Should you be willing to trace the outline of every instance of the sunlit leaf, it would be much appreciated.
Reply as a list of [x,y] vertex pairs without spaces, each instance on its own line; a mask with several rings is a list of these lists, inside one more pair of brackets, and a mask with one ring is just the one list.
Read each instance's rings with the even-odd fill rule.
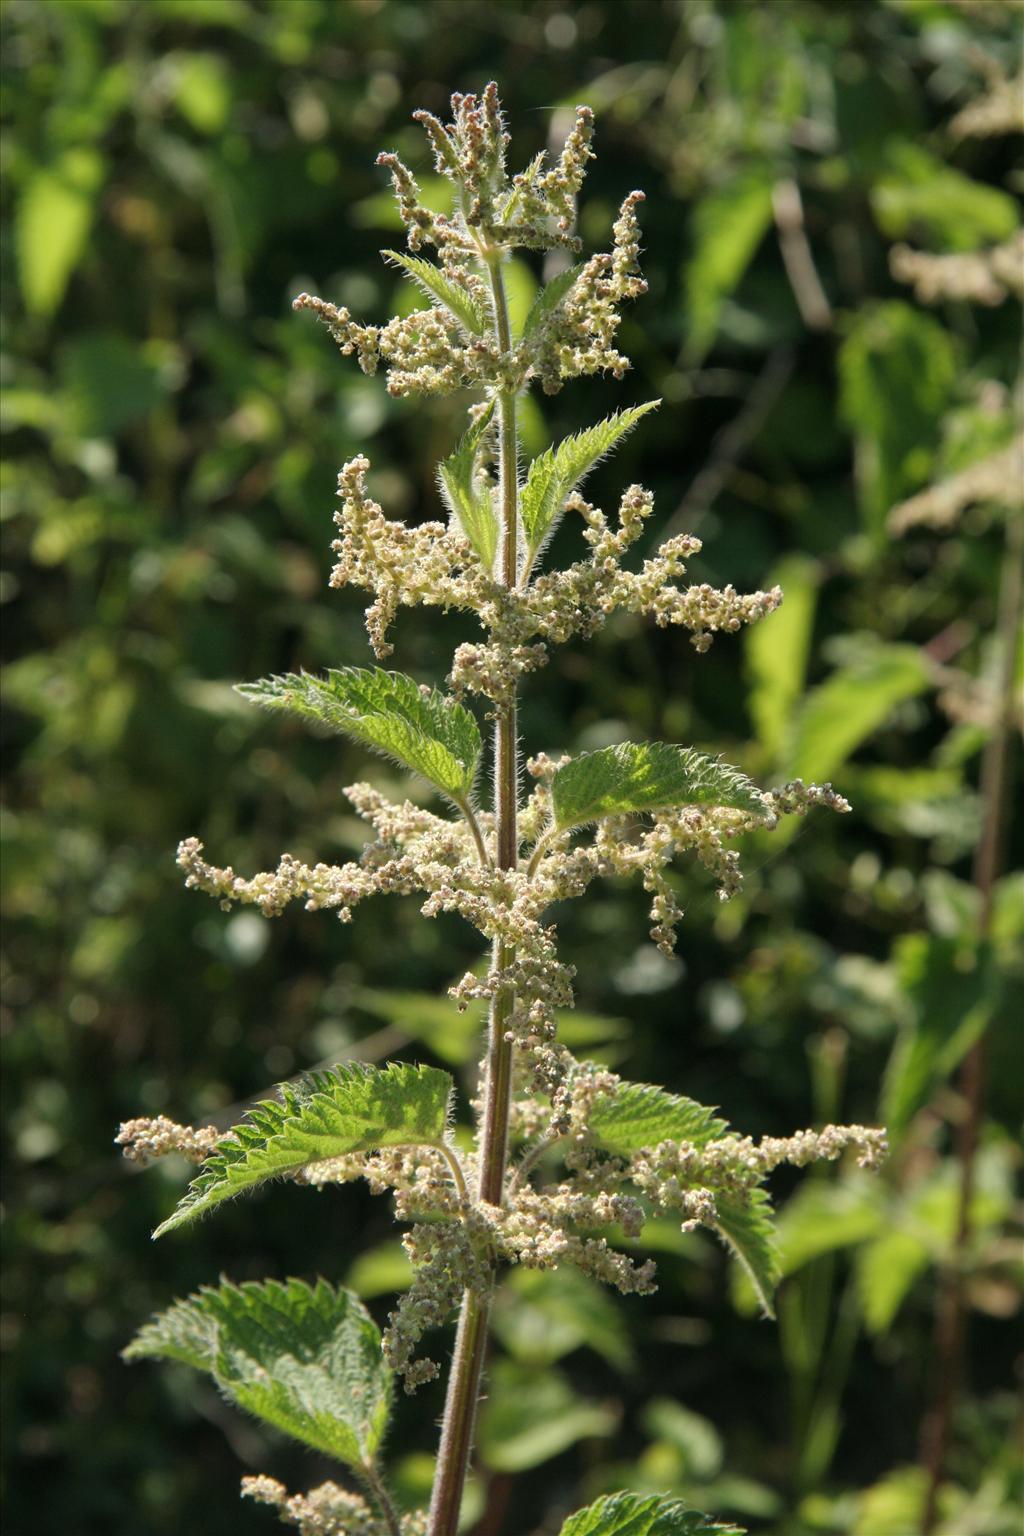
[[728,1130],[728,1124],[716,1116],[715,1111],[681,1095],[677,1095],[651,1084],[622,1082],[613,1094],[601,1095],[596,1099],[587,1121],[588,1132],[603,1147],[617,1155],[626,1156],[669,1140],[690,1142],[700,1146],[724,1136]]
[[617,413],[548,449],[531,463],[520,497],[520,512],[527,543],[526,564],[529,568],[560,520],[565,500],[602,458],[615,448],[645,414],[660,405],[659,399]]
[[924,691],[931,681],[926,657],[913,645],[879,645],[858,661],[839,668],[808,694],[797,716],[790,742],[787,772],[815,782],[828,781],[863,741],[882,725],[897,704]]
[[766,815],[763,799],[756,786],[736,768],[691,749],[660,742],[624,743],[577,756],[556,771],[552,784],[552,802],[556,826],[563,830],[611,816],[658,811],[685,805],[701,805],[732,808],[760,816]]
[[774,1293],[781,1276],[778,1241],[770,1196],[762,1187],[756,1187],[743,1196],[716,1193],[717,1218],[713,1227],[744,1270],[753,1288],[762,1312],[768,1317],[774,1317]]
[[916,1234],[896,1228],[886,1232],[860,1248],[857,1254],[857,1277],[862,1311],[868,1332],[878,1335],[888,1331],[913,1284],[931,1262],[931,1254],[927,1245]]
[[283,1085],[278,1100],[260,1102],[205,1161],[174,1213],[156,1229],[155,1238],[168,1233],[223,1202],[266,1181],[333,1157],[402,1145],[438,1145],[444,1141],[453,1081],[447,1073],[432,1067],[393,1063],[382,1069],[352,1062],[327,1072],[313,1074],[297,1088]]
[[492,418],[494,406],[492,401],[461,438],[454,452],[438,466],[439,483],[444,500],[476,552],[485,570],[492,571],[498,539],[499,525],[492,498],[492,488],[489,482],[479,474],[477,460],[481,442]]
[[570,1517],[562,1526],[560,1536],[744,1536],[744,1531],[730,1523],[724,1523],[687,1506],[678,1500],[658,1494],[652,1495],[626,1492],[606,1496]]
[[382,256],[406,273],[428,298],[440,304],[472,335],[483,335],[487,325],[487,316],[472,295],[453,281],[430,261],[391,250],[383,250]]
[[27,182],[17,209],[15,238],[20,286],[29,313],[48,316],[58,308],[69,280],[85,248],[93,220],[96,200],[105,166],[98,152],[90,147],[78,146],[66,150],[54,163],[36,171]]
[[123,1354],[129,1362],[147,1358],[171,1359],[208,1372],[234,1404],[311,1448],[357,1467],[372,1463],[388,1423],[393,1379],[382,1358],[380,1333],[362,1304],[350,1293],[320,1280],[312,1287],[297,1279],[235,1285],[225,1280],[175,1304],[144,1327]]
[[267,708],[288,711],[367,744],[423,776],[451,799],[463,802],[471,793],[483,744],[477,723],[470,711],[436,689],[422,690],[412,678],[400,673],[349,667],[328,672],[325,679],[304,674],[289,674],[239,685],[237,691],[249,700]]
[[766,588],[779,584],[784,591],[784,602],[766,621],[748,627],[744,639],[748,674],[750,679],[749,708],[759,740],[773,761],[777,761],[783,746],[787,727],[803,690],[813,627],[817,595],[817,564],[804,556],[795,553],[775,567],[765,581]]

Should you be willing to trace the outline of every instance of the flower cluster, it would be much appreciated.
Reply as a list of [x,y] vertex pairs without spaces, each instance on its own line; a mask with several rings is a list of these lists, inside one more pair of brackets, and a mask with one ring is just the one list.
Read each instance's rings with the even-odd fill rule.
[[141,1117],[128,1120],[120,1125],[114,1144],[122,1147],[125,1158],[144,1166],[156,1159],[174,1153],[181,1155],[191,1162],[198,1164],[216,1149],[223,1136],[212,1126],[195,1128],[178,1124],[163,1116],[153,1118]]
[[[290,1495],[282,1483],[266,1475],[243,1477],[241,1488],[242,1496],[276,1510],[282,1523],[294,1526],[301,1536],[389,1536],[390,1526],[374,1512],[361,1496],[350,1493],[329,1480],[305,1494]],[[421,1511],[401,1517],[401,1536],[426,1536],[426,1513]]]

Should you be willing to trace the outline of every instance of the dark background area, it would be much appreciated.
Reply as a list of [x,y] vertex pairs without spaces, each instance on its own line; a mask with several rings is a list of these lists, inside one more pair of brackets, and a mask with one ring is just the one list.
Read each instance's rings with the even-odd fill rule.
[[[665,401],[587,487],[609,512],[631,479],[657,492],[651,540],[690,528],[705,541],[691,579],[788,589],[780,614],[697,657],[684,635],[620,617],[593,642],[565,647],[528,687],[521,724],[528,749],[559,751],[654,736],[721,752],[765,783],[831,777],[856,809],[749,843],[745,893],[723,907],[698,871],[679,869],[687,915],[672,962],[648,944],[644,893],[616,883],[564,911],[562,951],[579,970],[573,1048],[715,1105],[744,1133],[781,1133],[839,1118],[892,1125],[893,1160],[874,1181],[845,1166],[776,1181],[786,1270],[777,1327],[760,1321],[712,1240],[665,1229],[658,1296],[623,1300],[560,1277],[517,1276],[503,1299],[477,1495],[490,1535],[555,1530],[566,1511],[618,1485],[665,1489],[775,1536],[911,1536],[920,1518],[919,1426],[931,1393],[935,1296],[952,1261],[963,1266],[971,1308],[969,1367],[955,1418],[944,1536],[1011,1536],[1019,1513],[1019,1043],[1024,885],[1010,872],[998,885],[991,944],[980,946],[970,860],[981,822],[978,765],[992,719],[993,637],[1007,523],[1019,486],[970,506],[948,531],[888,532],[889,508],[1009,442],[1020,339],[1019,307],[946,302],[927,309],[889,275],[894,241],[945,255],[1005,242],[1019,224],[1019,137],[958,137],[949,122],[1018,51],[1020,8],[1005,3],[473,0],[7,0],[3,10],[4,751],[5,1505],[11,1535],[257,1530],[271,1515],[237,1504],[238,1472],[266,1470],[303,1489],[332,1471],[242,1419],[185,1370],[123,1365],[117,1354],[148,1314],[211,1279],[322,1274],[357,1286],[381,1320],[402,1274],[387,1203],[355,1190],[272,1189],[154,1247],[148,1234],[176,1201],[186,1170],[164,1163],[140,1177],[111,1145],[119,1121],[139,1113],[226,1124],[277,1079],[348,1054],[428,1060],[469,1075],[478,1042],[444,991],[478,956],[473,934],[453,917],[426,923],[413,900],[361,907],[350,926],[295,910],[273,924],[184,892],[172,858],[179,837],[201,835],[213,860],[249,873],[291,853],[341,862],[364,840],[340,788],[358,777],[399,782],[358,750],[260,715],[230,691],[237,679],[367,660],[359,595],[326,591],[336,470],[362,450],[388,516],[436,517],[435,466],[458,432],[463,401],[391,401],[289,303],[305,287],[376,321],[415,301],[376,254],[401,239],[376,151],[395,147],[436,191],[412,110],[498,79],[519,165],[560,135],[577,100],[594,105],[599,131],[579,227],[589,249],[605,244],[621,196],[640,184],[649,292],[625,317],[626,383],[589,380],[523,409],[528,453],[618,407],[661,395]],[[968,1245],[956,1249],[958,1063],[984,998],[990,1083]],[[401,1403],[392,1451],[403,1498],[428,1489],[440,1387]],[[394,665],[439,681],[464,630],[454,617],[401,614]],[[820,296],[782,257],[778,209],[795,187]],[[520,314],[542,270],[522,264],[509,279]],[[1004,837],[1004,871],[1020,869],[1020,821]],[[573,559],[577,532],[566,524],[548,559]]]

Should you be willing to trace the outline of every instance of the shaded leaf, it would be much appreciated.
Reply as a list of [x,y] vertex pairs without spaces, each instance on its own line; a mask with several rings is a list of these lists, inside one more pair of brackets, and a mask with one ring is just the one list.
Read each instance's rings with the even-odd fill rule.
[[461,438],[454,452],[438,465],[438,479],[443,498],[488,572],[492,569],[498,540],[499,525],[493,503],[490,484],[478,474],[477,463],[478,449],[493,416],[494,404],[493,400]]
[[266,708],[285,710],[367,744],[423,776],[457,803],[470,796],[483,744],[477,723],[471,712],[435,688],[424,693],[413,679],[401,673],[349,667],[329,671],[325,679],[304,674],[288,674],[239,685],[236,690],[245,698]]
[[744,1536],[743,1530],[730,1523],[723,1523],[685,1505],[678,1500],[658,1494],[653,1495],[625,1492],[606,1496],[570,1517],[562,1526],[560,1536]]
[[445,1137],[453,1081],[447,1073],[431,1067],[392,1063],[383,1069],[354,1063],[313,1075],[298,1089],[282,1085],[280,1099],[256,1104],[213,1155],[206,1159],[174,1213],[155,1230],[157,1238],[194,1219],[214,1206],[261,1183],[329,1158],[399,1145],[439,1145]]
[[404,271],[428,298],[442,304],[471,335],[482,335],[487,324],[486,316],[471,294],[456,284],[430,261],[390,250],[383,250],[381,254],[390,262]]
[[478,1441],[481,1460],[493,1472],[516,1473],[542,1464],[583,1439],[609,1436],[615,1429],[619,1418],[613,1407],[581,1398],[561,1373],[501,1360],[490,1373],[487,1399],[481,1412]]
[[319,1279],[314,1287],[294,1278],[287,1281],[250,1282],[237,1286],[225,1280],[176,1303],[145,1326],[124,1352],[124,1359],[166,1358],[209,1372],[231,1402],[315,1450],[357,1467],[371,1464],[382,1439],[390,1412],[392,1377],[382,1358],[380,1333],[365,1309],[351,1293]]
[[536,1367],[549,1365],[580,1347],[588,1346],[619,1370],[628,1371],[634,1363],[634,1352],[623,1314],[606,1287],[569,1265],[552,1270],[535,1270],[520,1266],[511,1270],[498,1292],[492,1314],[492,1328],[509,1354],[520,1364]]
[[817,598],[817,563],[801,554],[793,554],[776,566],[765,583],[766,587],[782,586],[785,601],[767,621],[750,626],[745,633],[746,664],[750,683],[748,700],[751,717],[761,744],[776,762],[784,744],[787,727],[803,692]]
[[685,269],[686,308],[690,331],[687,353],[694,362],[702,358],[715,338],[723,303],[737,287],[772,222],[772,178],[767,171],[756,170],[729,180],[703,197],[693,213],[694,252]]
[[870,198],[873,214],[882,232],[892,240],[910,236],[937,251],[970,252],[983,245],[1008,239],[1019,226],[1018,206],[1012,196],[998,188],[978,183],[927,151],[923,146],[903,139],[887,146],[886,169],[871,187]]
[[756,786],[739,770],[689,748],[658,742],[626,743],[579,755],[557,770],[552,782],[552,802],[556,827],[563,830],[610,816],[657,811],[685,805],[729,807],[761,816],[766,814],[763,800]]
[[520,497],[520,513],[527,543],[525,566],[527,571],[560,520],[565,499],[605,455],[610,452],[644,415],[662,402],[655,400],[614,414],[592,427],[565,439],[555,448],[549,448],[531,463]]

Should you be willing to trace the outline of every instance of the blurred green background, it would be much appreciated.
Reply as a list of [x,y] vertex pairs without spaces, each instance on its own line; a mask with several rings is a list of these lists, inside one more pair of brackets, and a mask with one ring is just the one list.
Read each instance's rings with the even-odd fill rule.
[[[331,1471],[240,1419],[190,1374],[122,1364],[117,1353],[149,1312],[219,1274],[347,1277],[381,1318],[403,1276],[385,1200],[278,1187],[155,1249],[147,1236],[181,1191],[181,1165],[135,1174],[111,1146],[118,1120],[141,1113],[223,1123],[275,1081],[323,1060],[409,1056],[469,1071],[479,1020],[459,1019],[444,990],[477,956],[472,934],[454,918],[425,923],[412,900],[361,908],[351,926],[294,911],[275,924],[185,894],[172,859],[179,837],[200,834],[216,862],[263,869],[282,851],[343,861],[363,840],[340,786],[385,767],[256,712],[230,692],[234,680],[366,659],[359,595],[326,591],[335,472],[364,449],[388,515],[437,516],[433,466],[455,437],[461,402],[392,402],[288,304],[305,287],[375,320],[412,301],[376,254],[399,237],[376,151],[396,147],[432,187],[428,154],[408,113],[498,79],[522,163],[562,131],[577,100],[597,109],[599,137],[580,232],[601,244],[623,193],[643,185],[648,295],[626,317],[627,383],[585,382],[523,413],[529,452],[615,407],[660,395],[666,402],[591,484],[606,509],[638,477],[658,494],[653,537],[692,528],[705,542],[692,579],[787,587],[781,613],[698,658],[681,635],[620,618],[592,643],[565,648],[529,688],[522,724],[531,751],[651,736],[718,749],[768,784],[797,774],[836,782],[856,808],[749,846],[745,894],[723,908],[693,869],[679,872],[688,914],[674,961],[648,945],[642,892],[610,885],[564,913],[563,953],[579,970],[575,1048],[714,1104],[754,1135],[840,1118],[891,1124],[894,1156],[880,1180],[842,1167],[778,1182],[786,1273],[777,1328],[759,1321],[711,1240],[659,1231],[661,1290],[652,1301],[609,1296],[572,1277],[520,1275],[503,1291],[476,1501],[488,1536],[557,1529],[564,1512],[611,1486],[669,1489],[764,1533],[908,1536],[921,1530],[920,1426],[933,1394],[935,1299],[955,1266],[969,1305],[969,1363],[955,1404],[942,1531],[1012,1536],[1019,1511],[1019,1056],[1012,1031],[1024,973],[1020,823],[1007,834],[989,939],[980,943],[970,860],[982,820],[978,764],[992,724],[997,595],[1015,486],[970,502],[947,532],[886,530],[890,507],[1008,444],[1021,329],[1017,305],[946,300],[926,309],[889,272],[893,242],[948,255],[1004,243],[1020,224],[1020,138],[953,133],[950,120],[1017,66],[1021,10],[1007,0],[590,0],[7,0],[3,7],[3,470],[6,746],[3,969],[6,1129],[4,1354],[5,1506],[11,1536],[258,1531],[271,1515],[237,1505],[238,1472],[267,1470],[304,1489]],[[988,1089],[967,1242],[957,1243],[959,1062],[987,1027]],[[428,1488],[441,1390],[431,1386],[403,1405],[393,1447],[403,1498]],[[394,664],[437,680],[464,631],[455,617],[402,616]],[[527,303],[540,270],[514,270],[515,303]],[[573,557],[568,527],[552,558]]]

